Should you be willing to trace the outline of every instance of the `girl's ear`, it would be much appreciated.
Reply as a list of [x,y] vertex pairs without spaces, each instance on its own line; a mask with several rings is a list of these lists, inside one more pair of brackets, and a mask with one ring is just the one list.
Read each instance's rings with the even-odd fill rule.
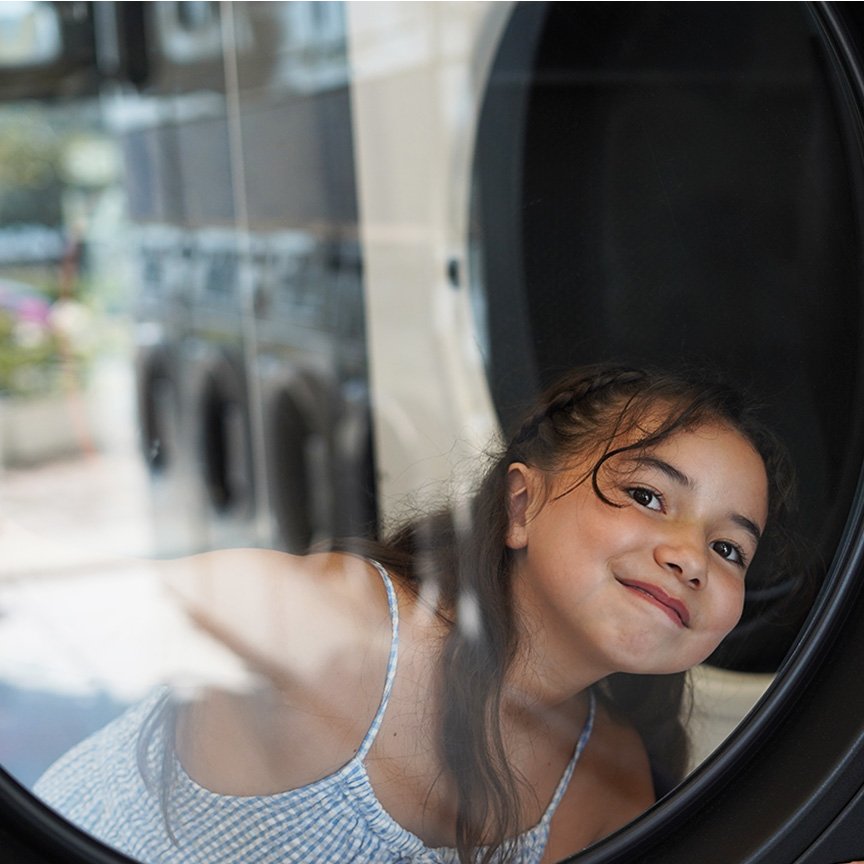
[[506,537],[506,547],[515,550],[526,548],[528,542],[528,524],[533,511],[539,485],[536,470],[522,463],[513,463],[509,466],[506,480],[508,516],[508,527]]

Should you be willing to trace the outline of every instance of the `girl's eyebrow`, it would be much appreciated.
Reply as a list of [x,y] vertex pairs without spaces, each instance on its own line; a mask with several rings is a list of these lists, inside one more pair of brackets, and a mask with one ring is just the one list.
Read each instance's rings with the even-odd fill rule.
[[677,468],[666,461],[650,455],[640,455],[634,457],[632,460],[635,464],[659,470],[677,484],[689,489],[693,489],[695,485],[691,478]]
[[728,516],[730,520],[749,533],[753,537],[754,541],[758,544],[761,538],[761,532],[757,525],[750,519],[740,514],[732,513]]
[[[632,461],[638,465],[659,470],[677,484],[688,489],[693,489],[695,485],[693,480],[687,475],[671,464],[655,456],[643,455],[633,457]],[[758,545],[762,533],[754,521],[743,515],[736,513],[730,513],[728,519],[751,535]]]

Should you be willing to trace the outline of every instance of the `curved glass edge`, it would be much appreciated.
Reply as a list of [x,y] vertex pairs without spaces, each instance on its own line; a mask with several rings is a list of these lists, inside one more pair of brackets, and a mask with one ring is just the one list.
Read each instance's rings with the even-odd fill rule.
[[2,841],[3,859],[18,864],[108,864],[140,864],[126,856],[105,846],[58,815],[0,767],[0,841]]

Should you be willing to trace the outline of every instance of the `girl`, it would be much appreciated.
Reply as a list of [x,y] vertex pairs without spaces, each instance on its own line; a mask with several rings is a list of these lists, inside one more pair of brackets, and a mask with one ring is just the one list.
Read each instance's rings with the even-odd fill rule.
[[507,862],[551,862],[576,852],[630,821],[683,776],[688,757],[681,717],[685,670],[707,658],[740,618],[747,570],[768,524],[775,526],[790,500],[790,470],[779,446],[739,397],[725,387],[639,370],[604,366],[575,370],[546,392],[491,467],[472,501],[410,522],[383,544],[354,542],[306,559],[257,550],[211,553],[173,565],[175,584],[204,579],[212,595],[237,591],[223,634],[257,668],[267,685],[243,694],[209,690],[183,706],[160,693],[62,757],[35,790],[71,820],[143,862]]

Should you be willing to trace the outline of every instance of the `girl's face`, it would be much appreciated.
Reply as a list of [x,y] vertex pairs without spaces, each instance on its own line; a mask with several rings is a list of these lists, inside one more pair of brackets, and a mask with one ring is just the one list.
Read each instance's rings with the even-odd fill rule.
[[511,466],[508,479],[510,516],[507,545],[516,552],[514,591],[519,609],[532,624],[532,645],[563,664],[576,657],[584,672],[598,678],[616,671],[659,675],[684,670],[704,660],[738,621],[743,607],[745,576],[767,518],[767,477],[761,457],[740,433],[717,423],[678,432],[648,450],[621,453],[606,462],[598,477],[600,488],[615,507],[597,497],[589,479],[573,487],[591,469],[595,456],[551,477],[548,491],[541,471],[518,463]]

